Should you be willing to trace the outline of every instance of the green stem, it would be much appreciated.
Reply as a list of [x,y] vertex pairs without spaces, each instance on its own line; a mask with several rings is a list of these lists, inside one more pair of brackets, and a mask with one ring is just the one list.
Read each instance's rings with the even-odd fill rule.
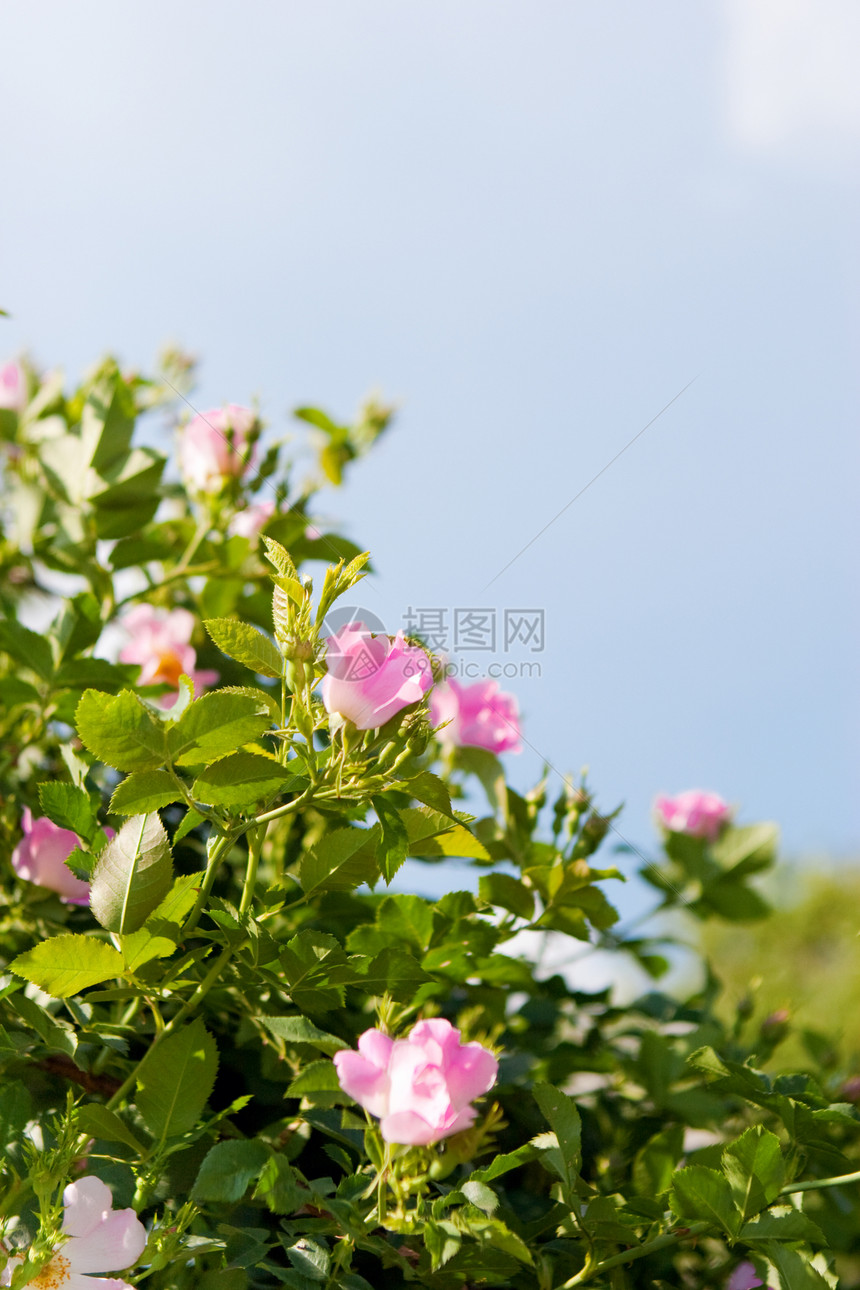
[[713,1225],[709,1222],[702,1221],[680,1229],[675,1232],[665,1234],[641,1245],[612,1256],[591,1266],[587,1266],[563,1284],[560,1290],[572,1290],[598,1274],[634,1261],[702,1234],[711,1230]]
[[846,1175],[834,1176],[828,1178],[788,1184],[781,1189],[780,1194],[790,1194],[803,1191],[815,1190],[844,1185],[860,1181],[860,1170]]
[[217,839],[212,848],[208,858],[207,867],[195,904],[183,929],[181,939],[185,939],[194,930],[208,900],[222,859],[236,839],[236,834],[230,832]]
[[199,1004],[216,982],[233,955],[233,950],[227,946],[220,954],[184,1005],[155,1037],[148,1050],[107,1104],[108,1109],[113,1109],[123,1101],[135,1084],[141,1064],[163,1040],[178,1029]]
[[239,910],[240,921],[249,911],[253,900],[254,890],[256,883],[260,855],[266,832],[266,826],[264,825],[259,828],[250,830],[248,834],[249,853],[244,885]]

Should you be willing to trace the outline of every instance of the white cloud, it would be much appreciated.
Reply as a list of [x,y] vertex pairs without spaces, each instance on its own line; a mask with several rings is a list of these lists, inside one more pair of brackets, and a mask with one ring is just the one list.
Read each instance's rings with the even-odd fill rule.
[[855,0],[725,0],[728,40],[726,54],[726,102],[729,127],[735,139],[749,149],[837,160],[860,143],[860,7]]

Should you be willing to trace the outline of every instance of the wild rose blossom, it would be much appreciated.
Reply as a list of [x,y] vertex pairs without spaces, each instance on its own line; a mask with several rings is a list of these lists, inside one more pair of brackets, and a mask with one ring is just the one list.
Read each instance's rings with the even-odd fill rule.
[[661,794],[655,799],[654,808],[659,822],[666,830],[713,841],[717,838],[724,824],[731,818],[731,808],[717,793],[696,789],[689,789],[672,798]]
[[257,419],[253,410],[239,405],[228,404],[223,407],[206,411],[195,416],[181,431],[179,455],[181,473],[191,491],[202,494],[218,492],[229,479],[241,477],[251,465],[255,456],[255,448],[248,444]]
[[430,710],[432,724],[437,725],[444,721],[450,722],[439,734],[440,741],[449,746],[469,746],[482,748],[496,754],[507,752],[519,752],[523,749],[520,740],[521,730],[517,700],[514,695],[501,691],[497,682],[492,680],[480,681],[472,685],[462,685],[450,677],[445,685],[436,687],[431,698]]
[[266,500],[250,504],[234,515],[228,527],[229,536],[240,536],[252,540],[256,538],[275,512],[276,506],[274,501]]
[[379,727],[404,708],[419,701],[434,683],[429,657],[423,649],[407,644],[402,632],[393,638],[383,634],[374,635],[359,621],[343,627],[326,641],[328,673],[322,680],[321,694],[326,710],[352,722],[358,730],[367,730]]
[[27,406],[27,386],[25,374],[20,364],[13,360],[0,365],[0,408],[20,412]]
[[64,862],[81,841],[73,831],[62,828],[46,817],[33,818],[30,809],[25,807],[22,813],[22,827],[24,835],[12,852],[11,863],[17,874],[26,881],[58,893],[65,903],[87,905],[89,898],[89,883],[75,877]]
[[119,661],[139,664],[141,668],[138,684],[143,686],[165,684],[172,687],[173,693],[165,695],[157,701],[163,706],[169,706],[175,697],[180,676],[184,673],[192,680],[196,697],[204,687],[218,682],[219,673],[213,670],[196,668],[196,652],[189,642],[195,625],[193,615],[185,609],[164,610],[141,604],[130,610],[121,620],[122,625],[131,638],[119,653]]
[[406,1039],[395,1040],[376,1029],[366,1030],[358,1040],[358,1052],[344,1049],[333,1056],[339,1081],[345,1092],[380,1121],[381,1134],[386,1141],[406,1145],[428,1145],[472,1126],[478,1112],[469,1103],[489,1091],[497,1077],[498,1063],[491,1052],[478,1043],[461,1044],[460,1033],[445,1018],[417,1022]]
[[[25,1284],[36,1290],[132,1290],[127,1282],[117,1278],[93,1277],[87,1274],[120,1270],[132,1266],[140,1258],[147,1241],[145,1229],[132,1208],[113,1210],[111,1190],[96,1176],[84,1176],[66,1187],[63,1194],[64,1211],[63,1232],[68,1239],[55,1248],[52,1257],[37,1276]],[[0,1285],[9,1286],[14,1270],[23,1260],[17,1256],[10,1259],[0,1278]]]

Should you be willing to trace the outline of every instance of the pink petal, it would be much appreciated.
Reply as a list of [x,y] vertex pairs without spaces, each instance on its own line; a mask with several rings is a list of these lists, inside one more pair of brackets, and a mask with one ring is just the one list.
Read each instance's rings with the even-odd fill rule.
[[129,1283],[117,1278],[107,1278],[86,1276],[72,1270],[62,1285],[62,1290],[133,1290]]
[[401,1111],[381,1119],[380,1128],[383,1139],[388,1142],[405,1145],[428,1145],[438,1140],[443,1135],[414,1111]]
[[334,1055],[334,1062],[339,1082],[343,1090],[373,1116],[384,1116],[388,1109],[389,1079],[387,1071],[378,1067],[359,1053],[349,1050],[343,1050]]
[[112,1207],[112,1194],[110,1188],[98,1177],[88,1175],[80,1178],[66,1187],[63,1194],[64,1213],[63,1232],[70,1237],[83,1237],[88,1235],[106,1218]]
[[471,1043],[463,1046],[446,1065],[445,1073],[452,1105],[459,1111],[474,1099],[488,1092],[495,1082],[498,1071],[498,1062],[492,1053],[481,1045],[476,1043]]
[[104,1272],[127,1268],[135,1263],[142,1253],[146,1243],[146,1231],[131,1208],[110,1212],[100,1224],[86,1235],[71,1238],[63,1248],[62,1253],[68,1258],[72,1271],[81,1273]]
[[381,1069],[387,1069],[394,1042],[391,1037],[376,1028],[364,1031],[358,1040],[358,1050],[366,1059]]

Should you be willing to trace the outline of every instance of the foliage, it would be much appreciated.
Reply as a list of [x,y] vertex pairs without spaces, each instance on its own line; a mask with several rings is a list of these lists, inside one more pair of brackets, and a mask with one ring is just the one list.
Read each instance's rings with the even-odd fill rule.
[[[475,747],[442,754],[423,700],[367,733],[332,719],[320,700],[326,613],[367,572],[367,555],[337,534],[320,534],[307,515],[317,485],[297,486],[277,444],[203,496],[190,494],[158,450],[135,445],[136,421],[169,401],[184,365],[174,356],[164,379],[128,375],[108,359],[69,395],[58,377],[30,372],[27,408],[0,411],[6,450],[0,662],[3,883],[0,1013],[2,1217],[5,1247],[48,1258],[63,1186],[84,1168],[110,1185],[116,1206],[133,1206],[149,1228],[148,1247],[127,1281],[157,1287],[239,1290],[243,1287],[506,1286],[522,1288],[718,1286],[744,1257],[772,1287],[848,1286],[860,1235],[857,1180],[860,1118],[819,1051],[800,1074],[767,1074],[775,1043],[721,1012],[717,978],[684,1000],[653,990],[624,1009],[505,949],[526,928],[631,955],[657,979],[665,966],[660,939],[619,925],[607,891],[623,874],[595,854],[615,849],[614,815],[598,810],[587,784],[543,780],[525,795],[508,786],[496,757]],[[444,1017],[499,1056],[499,1079],[473,1127],[429,1147],[392,1146],[340,1087],[331,1057],[374,1025],[396,1036],[425,1017]],[[715,842],[669,833],[660,860],[642,862],[661,911],[682,906],[696,919],[744,922],[768,913],[755,881],[777,858],[773,825],[727,826]],[[103,657],[131,605],[191,611],[196,662],[221,674],[218,687],[197,695],[189,675],[142,684],[140,665]],[[21,879],[10,863],[25,806],[78,836],[68,866],[91,883],[89,908]],[[388,411],[372,404],[349,427],[309,407],[296,414],[318,432],[321,474],[335,483],[386,426]],[[408,855],[437,866],[456,856],[473,863],[480,881],[435,901],[386,889]],[[262,497],[277,504],[258,539],[235,521]],[[57,610],[42,631],[21,624],[34,605]],[[326,561],[318,594],[304,566]]]

